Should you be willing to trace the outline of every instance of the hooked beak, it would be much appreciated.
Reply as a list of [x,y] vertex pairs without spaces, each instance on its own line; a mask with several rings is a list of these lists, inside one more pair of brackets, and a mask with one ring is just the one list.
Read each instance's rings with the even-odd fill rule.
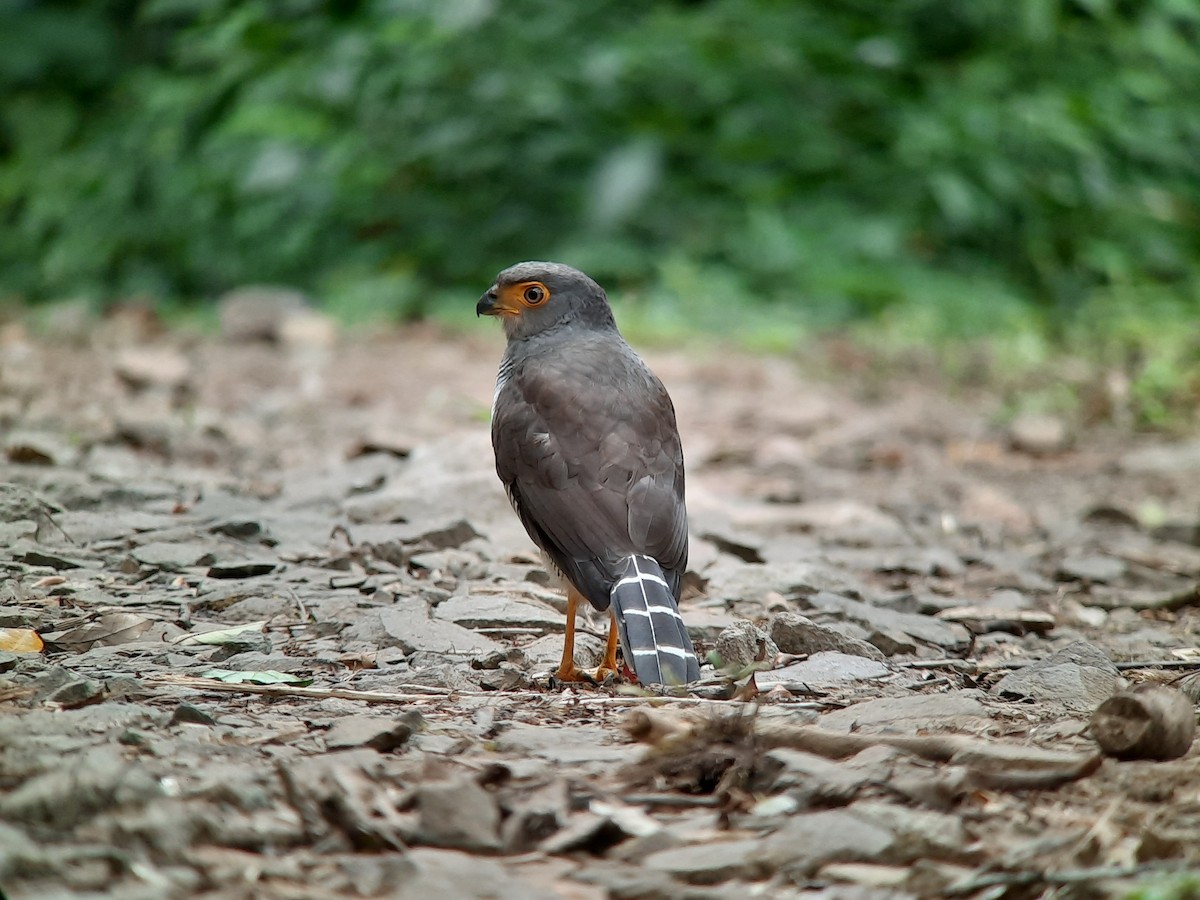
[[487,315],[492,316],[513,316],[518,314],[520,310],[506,303],[506,297],[502,295],[497,285],[493,285],[488,291],[481,296],[476,306],[477,316]]
[[498,296],[497,286],[493,285],[489,290],[482,295],[476,305],[476,312],[477,316],[488,315],[496,315],[500,312],[497,308]]

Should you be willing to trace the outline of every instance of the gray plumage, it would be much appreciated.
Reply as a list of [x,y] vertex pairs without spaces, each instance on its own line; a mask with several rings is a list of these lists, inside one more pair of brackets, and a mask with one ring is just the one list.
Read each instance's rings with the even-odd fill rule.
[[[673,405],[664,386],[620,336],[603,290],[582,272],[555,263],[522,263],[503,271],[476,310],[496,314],[496,306],[513,306],[512,286],[535,282],[550,292],[542,305],[502,315],[508,343],[500,369],[493,409],[492,436],[498,473],[527,532],[573,586],[599,611],[615,605],[625,659],[643,683],[696,680],[699,667],[676,607],[687,559],[687,519],[684,498],[684,466]],[[671,628],[646,629],[642,611],[626,612],[639,602],[648,589],[648,606],[676,610]],[[613,591],[629,574],[633,557],[649,558],[642,566],[661,574],[661,588],[651,579]],[[657,641],[662,652],[651,655]]]

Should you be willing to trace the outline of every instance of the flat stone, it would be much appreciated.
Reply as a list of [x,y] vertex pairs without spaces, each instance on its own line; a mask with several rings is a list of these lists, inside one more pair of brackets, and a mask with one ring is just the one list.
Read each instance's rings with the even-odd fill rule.
[[706,592],[709,598],[729,602],[746,601],[764,603],[769,595],[806,596],[820,592],[835,592],[849,589],[856,590],[858,586],[850,576],[831,567],[814,564],[796,562],[783,564],[718,564],[709,571]]
[[[544,636],[522,646],[527,663],[534,668],[556,667],[561,659],[563,647],[563,636],[557,634]],[[603,658],[606,642],[595,635],[576,631],[573,658],[577,666],[586,670],[598,667]]]
[[557,855],[582,852],[598,856],[602,855],[628,837],[607,817],[589,812],[574,814],[564,827],[544,840],[537,849],[541,852],[550,855]]
[[1200,441],[1193,440],[1188,442],[1152,445],[1129,452],[1120,459],[1119,466],[1123,471],[1133,474],[1175,474],[1200,471]]
[[964,522],[994,525],[1018,535],[1027,534],[1033,530],[1035,523],[1032,515],[1019,501],[995,486],[981,482],[970,482],[962,487],[962,497],[959,514]]
[[761,841],[754,839],[746,839],[689,845],[665,850],[651,854],[644,859],[643,865],[650,869],[666,872],[684,882],[701,885],[714,885],[736,878],[752,876],[756,870],[752,858],[761,846]]
[[961,816],[871,800],[855,802],[849,812],[892,833],[896,839],[893,861],[906,862],[929,858],[948,860],[965,860],[968,854],[966,849],[972,840],[965,828]]
[[574,764],[619,761],[628,761],[639,755],[636,747],[612,744],[613,732],[599,727],[579,726],[568,729],[546,726],[521,724],[509,727],[495,739],[496,748],[502,752],[513,752],[524,756],[533,755],[562,764]]
[[1057,572],[1058,580],[1108,583],[1119,579],[1127,572],[1127,565],[1123,560],[1098,554],[1069,556],[1062,561]]
[[389,884],[387,889],[392,892],[392,896],[446,900],[485,897],[489,900],[561,900],[562,894],[549,885],[533,884],[530,879],[511,874],[496,861],[458,851],[415,848],[405,856],[416,865],[416,874],[400,883]]
[[1027,699],[1057,702],[1074,711],[1081,712],[1090,711],[1118,690],[1123,682],[1118,670],[1106,654],[1098,648],[1085,642],[1073,642],[1050,656],[1007,674],[994,685],[993,690],[998,696],[1010,699]]
[[823,865],[832,862],[868,861],[877,862],[891,862],[896,840],[890,830],[847,811],[831,810],[795,816],[776,832],[761,842],[751,856],[752,860],[768,872],[780,872],[792,878],[808,877]]
[[945,728],[954,725],[965,725],[989,719],[989,711],[973,691],[959,691],[953,693],[879,698],[859,703],[822,715],[819,721],[821,727],[841,731],[860,730],[878,731],[885,728],[905,733],[913,733],[929,727]]
[[366,746],[381,752],[390,752],[406,744],[419,725],[420,715],[415,713],[415,721],[411,717],[375,716],[362,715],[343,717],[336,720],[325,736],[326,747],[332,750]]
[[845,636],[830,628],[820,625],[797,613],[785,612],[773,616],[767,627],[770,637],[783,653],[802,655],[831,651],[878,660],[883,660],[883,653],[870,643]]
[[232,290],[221,296],[217,304],[221,335],[225,339],[236,342],[262,341],[271,342],[282,342],[285,324],[290,318],[308,312],[310,307],[306,296],[294,289],[283,287],[250,285]]
[[781,747],[765,754],[764,767],[769,773],[770,790],[783,790],[796,799],[801,807],[845,805],[868,780],[868,775],[811,753]]
[[568,818],[570,799],[566,779],[555,779],[549,783],[521,791],[518,795],[508,798],[505,803],[507,814],[501,827],[501,834],[505,852],[511,854],[528,852],[558,833]]
[[182,542],[150,542],[131,549],[130,555],[139,563],[167,571],[178,571],[197,566],[210,565],[216,561],[212,546],[200,543]]
[[418,822],[414,836],[416,842],[432,846],[480,852],[496,851],[501,847],[499,835],[500,813],[494,796],[481,786],[472,778],[465,777],[452,781],[425,783],[416,788],[415,803],[418,814]]
[[280,564],[274,560],[242,560],[240,561],[230,561],[210,566],[207,573],[209,577],[220,579],[243,579],[272,574],[280,568]]
[[423,601],[408,600],[379,612],[379,621],[386,635],[407,654],[423,652],[463,658],[486,654],[495,651],[503,651],[502,645],[476,632],[453,623],[430,617]]
[[421,544],[433,549],[447,549],[458,548],[469,541],[481,536],[469,522],[460,518],[447,520],[419,522],[393,526],[396,532],[395,538],[406,544]]
[[0,799],[0,819],[48,825],[61,830],[69,829],[101,812],[113,810],[125,804],[135,805],[163,795],[160,781],[143,765],[134,760],[128,760],[117,750],[105,745],[77,755],[70,766],[58,767],[51,771],[28,778]]
[[3,441],[3,452],[8,461],[21,465],[64,466],[74,465],[80,455],[80,448],[54,432],[15,430],[6,435]]
[[713,641],[717,639],[722,631],[737,622],[736,617],[724,610],[707,606],[703,607],[692,607],[684,606],[681,611],[689,636],[695,641]]
[[1008,431],[1009,442],[1014,449],[1033,455],[1050,455],[1060,453],[1069,448],[1071,441],[1071,436],[1066,424],[1060,417],[1043,414],[1023,414],[1016,417],[1010,425]]
[[808,660],[778,669],[756,673],[756,683],[760,689],[766,690],[777,684],[801,684],[812,688],[829,687],[855,682],[881,678],[890,674],[888,667],[880,661],[831,651],[813,654]]
[[[905,613],[876,606],[844,596],[827,592],[821,592],[805,601],[811,608],[825,612],[836,612],[849,621],[860,625],[869,632],[877,630],[886,637],[891,632],[901,632],[910,637],[918,644],[935,646],[953,655],[966,650],[970,643],[970,633],[962,626],[941,621],[932,617],[913,613]],[[888,645],[895,645],[895,639],[888,637]],[[876,644],[869,636],[870,643]]]
[[435,618],[450,621],[465,628],[478,629],[530,629],[542,632],[563,632],[565,628],[565,617],[560,613],[543,605],[494,594],[474,594],[467,596],[455,596],[437,605],[433,614]]
[[114,369],[117,376],[130,387],[139,388],[154,387],[172,389],[179,389],[185,385],[191,374],[191,362],[177,349],[170,346],[143,346],[125,349],[118,354],[114,364]]

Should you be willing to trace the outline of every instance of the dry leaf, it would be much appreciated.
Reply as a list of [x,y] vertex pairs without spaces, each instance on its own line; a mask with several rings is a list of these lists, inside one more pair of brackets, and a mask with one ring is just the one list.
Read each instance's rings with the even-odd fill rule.
[[31,629],[19,628],[0,628],[0,650],[15,653],[40,653],[45,647],[42,639],[37,632]]

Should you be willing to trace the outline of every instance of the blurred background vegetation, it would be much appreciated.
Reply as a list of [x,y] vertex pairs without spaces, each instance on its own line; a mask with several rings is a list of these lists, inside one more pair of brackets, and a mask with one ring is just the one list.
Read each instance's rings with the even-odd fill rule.
[[524,258],[557,258],[583,267],[629,303],[631,319],[648,328],[745,328],[785,342],[799,331],[862,326],[892,342],[1001,337],[1036,357],[1066,345],[1130,363],[1185,398],[1200,399],[1200,8],[1198,0],[678,0],[671,2],[488,0],[108,0],[63,2],[9,0],[0,9],[0,296],[19,303],[77,297],[199,303],[246,282],[299,286],[348,318],[386,311],[406,318],[465,309],[498,268]]

